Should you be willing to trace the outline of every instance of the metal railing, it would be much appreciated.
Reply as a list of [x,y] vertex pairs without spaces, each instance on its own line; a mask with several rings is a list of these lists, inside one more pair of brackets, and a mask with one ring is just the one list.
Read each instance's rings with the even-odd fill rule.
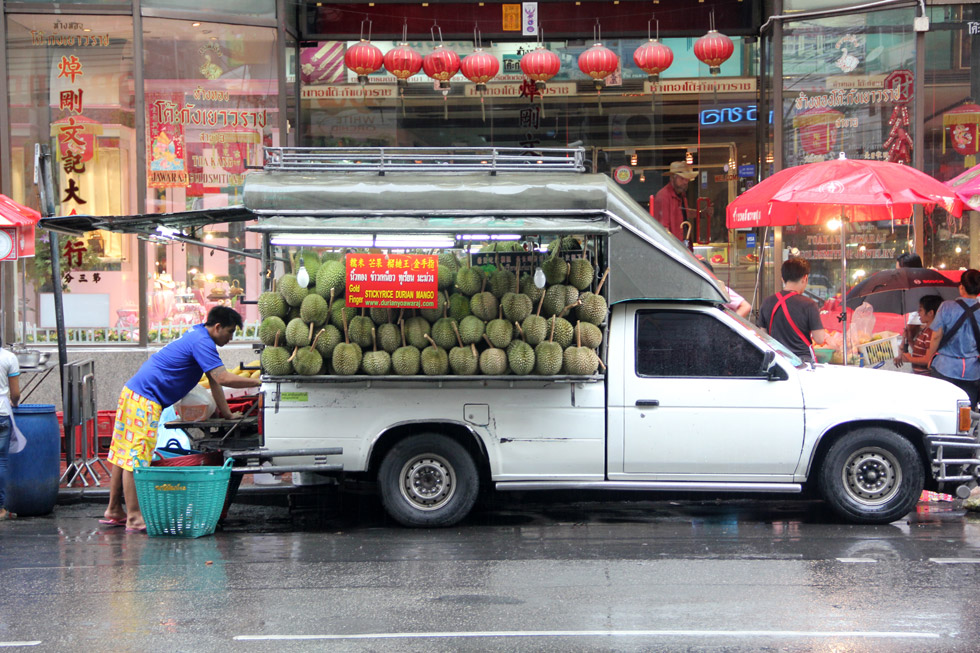
[[322,148],[266,147],[264,170],[269,171],[349,171],[386,173],[391,172],[487,172],[493,174],[500,172],[585,172],[585,152],[583,148],[541,148],[530,150],[525,148],[463,147],[435,148]]

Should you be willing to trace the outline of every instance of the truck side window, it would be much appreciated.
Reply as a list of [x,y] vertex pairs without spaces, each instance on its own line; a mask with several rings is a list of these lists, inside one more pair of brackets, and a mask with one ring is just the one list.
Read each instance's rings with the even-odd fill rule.
[[764,353],[710,314],[689,311],[645,310],[636,313],[636,372],[638,376],[693,377],[760,377]]

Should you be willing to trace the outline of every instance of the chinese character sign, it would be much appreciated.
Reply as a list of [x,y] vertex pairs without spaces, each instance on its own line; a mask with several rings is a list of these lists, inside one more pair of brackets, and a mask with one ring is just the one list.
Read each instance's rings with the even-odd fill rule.
[[367,307],[432,309],[437,307],[437,283],[438,273],[437,256],[426,255],[346,254],[346,303],[348,307],[358,308]]

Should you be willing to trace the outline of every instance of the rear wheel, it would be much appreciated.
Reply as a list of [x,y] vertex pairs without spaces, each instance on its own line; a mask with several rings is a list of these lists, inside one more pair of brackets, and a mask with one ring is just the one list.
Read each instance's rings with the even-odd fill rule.
[[434,434],[420,434],[401,441],[386,454],[379,469],[378,483],[383,505],[390,516],[404,526],[415,527],[445,527],[458,523],[471,511],[477,499],[479,488],[479,476],[474,462],[468,451],[457,442],[445,436]]
[[917,451],[910,441],[895,432],[882,428],[862,428],[847,434],[832,445],[818,473],[820,490],[823,497],[839,516],[854,523],[875,524],[889,523],[904,516],[913,509],[918,500],[924,485],[924,469]]

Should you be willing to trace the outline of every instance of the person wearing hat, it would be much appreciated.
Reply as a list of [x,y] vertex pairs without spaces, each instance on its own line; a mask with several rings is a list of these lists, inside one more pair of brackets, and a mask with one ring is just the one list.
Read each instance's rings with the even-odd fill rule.
[[654,217],[669,231],[680,240],[684,240],[682,224],[687,218],[689,211],[687,200],[688,183],[698,175],[685,161],[675,161],[670,164],[668,171],[664,174],[669,177],[668,183],[654,196]]

